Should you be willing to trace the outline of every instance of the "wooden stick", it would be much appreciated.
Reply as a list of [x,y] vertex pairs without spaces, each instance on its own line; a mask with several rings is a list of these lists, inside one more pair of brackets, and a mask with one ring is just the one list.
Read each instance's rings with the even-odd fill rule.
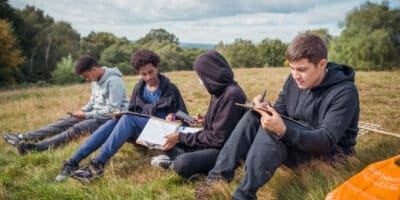
[[400,138],[400,134],[396,133],[389,132],[373,128],[371,128],[364,126],[360,124],[359,127],[361,129],[362,129],[378,133],[382,134],[396,137]]

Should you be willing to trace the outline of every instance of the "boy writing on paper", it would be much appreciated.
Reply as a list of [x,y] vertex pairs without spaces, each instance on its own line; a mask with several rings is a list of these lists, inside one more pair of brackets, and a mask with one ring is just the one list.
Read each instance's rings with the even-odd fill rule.
[[[16,146],[20,154],[23,155],[29,152],[44,151],[52,147],[54,148],[63,145],[88,133],[92,133],[109,119],[106,115],[119,110],[126,110],[128,107],[128,100],[126,97],[125,83],[122,79],[122,75],[118,68],[101,67],[92,56],[87,55],[83,55],[76,61],[75,68],[76,73],[84,77],[87,81],[91,81],[91,96],[89,102],[79,110],[72,112],[67,116],[39,129],[23,134],[15,134],[7,133],[3,135],[4,140],[8,143]],[[36,140],[41,142],[31,143]]]
[[174,169],[176,173],[185,178],[189,178],[193,175],[198,174],[206,174],[214,165],[219,152],[235,126],[245,112],[245,108],[237,106],[234,103],[243,103],[247,100],[245,94],[239,85],[234,80],[234,75],[231,68],[223,56],[215,51],[209,51],[199,56],[194,62],[193,67],[199,77],[201,83],[207,90],[211,97],[210,103],[205,117],[196,116],[197,122],[202,123],[204,129],[193,133],[172,133],[166,136],[166,141],[162,148],[165,150],[165,155],[160,155],[151,159],[151,165],[165,169]]
[[233,199],[257,199],[256,194],[259,188],[269,181],[278,167],[283,164],[289,167],[293,167],[313,159],[330,159],[353,154],[358,130],[359,110],[359,102],[358,91],[354,83],[355,72],[352,68],[345,65],[328,62],[327,57],[327,45],[319,36],[311,34],[301,34],[294,39],[286,50],[286,57],[289,62],[291,73],[287,79],[277,100],[273,107],[266,102],[261,102],[261,96],[255,97],[253,101],[256,105],[254,110],[246,113],[233,131],[231,136],[221,151],[214,167],[208,175],[208,182],[213,182],[220,179],[229,181],[233,179],[235,170],[239,165],[241,160],[245,160],[245,173],[233,195]]
[[[72,175],[76,179],[86,182],[103,175],[104,167],[106,163],[122,146],[127,140],[135,141],[150,118],[141,116],[125,114],[118,119],[110,119],[94,133],[91,136],[77,151],[72,157],[64,162],[60,174],[56,177],[56,181],[61,181]],[[132,56],[131,64],[139,73],[140,79],[133,89],[129,107],[130,111],[141,113],[154,116],[168,120],[173,120],[175,113],[178,109],[187,112],[186,107],[178,89],[168,78],[158,72],[158,67],[160,60],[159,56],[153,52],[148,50],[138,50]],[[82,160],[102,146],[98,156],[90,161],[89,164],[77,170],[80,162]]]

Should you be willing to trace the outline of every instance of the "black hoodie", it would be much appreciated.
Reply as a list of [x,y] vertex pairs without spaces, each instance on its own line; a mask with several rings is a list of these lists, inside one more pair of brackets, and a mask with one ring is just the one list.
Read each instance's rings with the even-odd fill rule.
[[157,74],[160,81],[159,85],[161,92],[160,97],[158,101],[154,103],[148,103],[144,100],[142,92],[145,85],[145,81],[141,79],[138,82],[134,87],[130,101],[129,108],[130,111],[142,113],[154,116],[161,112],[168,114],[169,113],[176,113],[178,109],[186,113],[188,113],[184,102],[178,89],[168,78],[161,74]]
[[205,116],[204,129],[198,132],[189,134],[180,133],[179,138],[179,142],[191,147],[207,147],[221,148],[228,138],[236,125],[246,110],[243,108],[235,105],[235,103],[243,103],[247,100],[245,94],[239,85],[233,79],[234,76],[231,68],[225,59],[216,51],[209,51],[199,56],[194,62],[193,67],[196,72],[202,81],[207,90],[211,95],[211,100],[207,112]]
[[359,110],[359,100],[358,91],[354,83],[354,79],[355,73],[353,69],[347,66],[328,62],[326,75],[320,85],[311,89],[303,90],[298,87],[292,76],[288,77],[276,103],[273,107],[281,114],[287,116],[293,119],[305,122],[316,129],[308,131],[301,131],[288,126],[285,134],[282,139],[287,146],[293,146],[302,151],[313,153],[320,153],[324,154],[336,151],[337,146],[347,153],[351,153],[353,147],[356,143],[356,139],[358,131]]

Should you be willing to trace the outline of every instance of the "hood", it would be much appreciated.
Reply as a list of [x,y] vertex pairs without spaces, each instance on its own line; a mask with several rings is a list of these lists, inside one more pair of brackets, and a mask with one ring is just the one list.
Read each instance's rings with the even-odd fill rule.
[[210,94],[218,96],[223,92],[225,88],[234,82],[233,77],[233,71],[228,63],[222,55],[215,51],[209,51],[202,54],[194,61],[193,68],[196,72],[201,80],[203,81],[204,85]]
[[339,82],[349,81],[354,82],[355,73],[354,69],[346,65],[329,62],[327,65],[327,73],[320,85],[314,89],[328,87],[332,85],[336,84]]
[[117,67],[111,68],[105,67],[101,67],[106,70],[104,74],[99,81],[96,82],[100,85],[104,83],[105,81],[109,79],[109,77],[114,76],[122,77],[122,74]]

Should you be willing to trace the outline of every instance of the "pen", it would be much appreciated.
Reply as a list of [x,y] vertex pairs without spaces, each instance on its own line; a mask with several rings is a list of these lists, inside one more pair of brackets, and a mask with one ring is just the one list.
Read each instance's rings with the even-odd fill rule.
[[267,90],[265,89],[262,96],[260,100],[260,102],[263,102],[265,98]]

